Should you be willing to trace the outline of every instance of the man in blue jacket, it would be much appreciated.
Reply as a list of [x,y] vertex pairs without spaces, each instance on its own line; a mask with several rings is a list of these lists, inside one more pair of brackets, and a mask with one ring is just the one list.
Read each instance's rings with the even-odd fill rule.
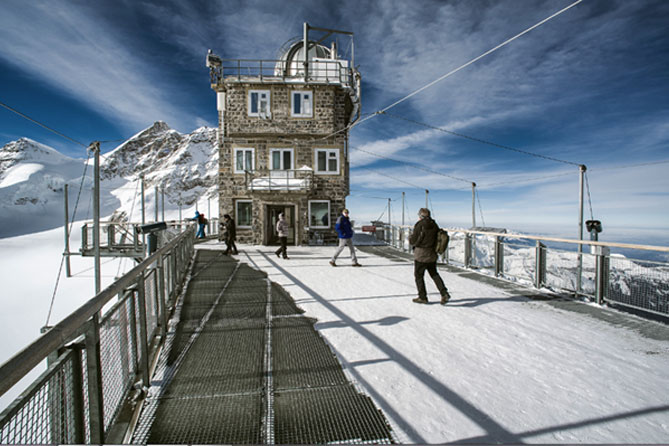
[[337,266],[335,262],[340,253],[348,246],[351,254],[352,266],[359,267],[361,266],[357,260],[352,240],[353,234],[353,230],[350,222],[348,209],[342,209],[342,215],[336,220],[335,228],[338,234],[339,242],[338,247],[329,263],[334,267]]

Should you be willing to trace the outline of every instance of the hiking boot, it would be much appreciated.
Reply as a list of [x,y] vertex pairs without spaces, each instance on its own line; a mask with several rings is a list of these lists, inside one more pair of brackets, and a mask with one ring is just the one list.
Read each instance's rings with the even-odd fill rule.
[[281,256],[280,258],[280,253],[279,252],[275,252],[275,253],[278,259],[279,258],[280,260]]
[[329,264],[334,267],[335,267],[337,266],[335,262],[334,261],[330,261]]
[[362,265],[356,262],[357,263],[353,263],[352,266],[355,267],[361,267]]
[[443,295],[441,297],[441,302],[440,300],[441,305],[445,305],[450,299],[451,297],[447,290],[445,291]]
[[427,298],[424,298],[418,297],[411,300],[415,303],[423,304],[427,304],[428,302]]

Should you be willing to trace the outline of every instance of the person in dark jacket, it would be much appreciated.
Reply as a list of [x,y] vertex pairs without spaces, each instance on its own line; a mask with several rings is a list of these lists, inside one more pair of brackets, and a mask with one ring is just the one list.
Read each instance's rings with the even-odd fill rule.
[[414,275],[418,293],[418,297],[412,300],[416,303],[426,304],[428,302],[424,276],[426,269],[441,294],[441,305],[446,304],[451,297],[442,279],[438,273],[436,265],[437,257],[436,249],[437,235],[439,228],[435,221],[431,218],[429,209],[421,208],[419,211],[419,220],[414,227],[411,235],[409,239],[410,244],[414,247]]
[[329,263],[333,267],[337,266],[335,262],[340,253],[348,246],[351,254],[352,266],[357,267],[362,266],[358,263],[354,246],[352,241],[353,233],[353,229],[350,222],[348,209],[343,209],[342,214],[338,218],[335,225],[335,228],[338,234],[339,243],[338,247]]
[[234,219],[230,215],[226,214],[224,216],[224,221],[222,222],[224,233],[224,238],[226,245],[226,249],[225,254],[229,255],[232,249],[233,254],[237,255],[238,251],[235,244],[236,236],[236,228]]
[[280,247],[275,253],[279,258],[283,256],[284,259],[288,259],[287,252],[287,246],[288,228],[289,230],[288,224],[285,219],[285,215],[283,212],[279,214],[279,218],[276,225],[276,229],[279,239],[280,243]]

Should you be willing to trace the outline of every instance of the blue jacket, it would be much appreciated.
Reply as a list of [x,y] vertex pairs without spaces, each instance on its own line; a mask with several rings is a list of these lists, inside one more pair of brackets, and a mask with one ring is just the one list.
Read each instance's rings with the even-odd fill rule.
[[349,218],[342,215],[337,218],[335,226],[339,238],[344,239],[352,238],[353,234],[353,230]]

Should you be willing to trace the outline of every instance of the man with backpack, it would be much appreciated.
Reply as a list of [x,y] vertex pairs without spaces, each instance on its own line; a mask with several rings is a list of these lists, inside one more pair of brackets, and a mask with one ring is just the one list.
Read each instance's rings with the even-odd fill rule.
[[409,239],[410,244],[414,247],[414,275],[418,293],[418,297],[412,300],[416,303],[423,304],[428,303],[426,288],[424,280],[424,276],[426,269],[441,294],[441,304],[445,305],[451,297],[442,279],[438,273],[436,264],[437,258],[437,250],[438,235],[440,230],[436,222],[431,218],[429,209],[425,208],[421,208],[418,214],[420,219],[416,224]]

